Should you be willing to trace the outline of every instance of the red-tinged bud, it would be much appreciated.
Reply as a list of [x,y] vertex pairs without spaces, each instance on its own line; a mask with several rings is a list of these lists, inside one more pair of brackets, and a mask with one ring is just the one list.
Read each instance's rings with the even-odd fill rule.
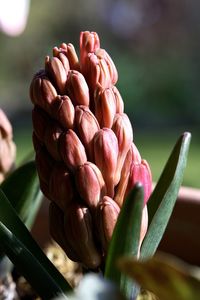
[[109,88],[103,89],[100,87],[95,91],[94,104],[95,102],[95,115],[98,121],[101,128],[105,127],[110,128],[112,127],[114,118],[116,113],[116,108],[114,95],[112,89],[113,88]]
[[63,63],[59,58],[55,57],[51,58],[48,56],[46,57],[45,62],[45,70],[48,75],[52,81],[55,85],[57,89],[60,94],[65,94],[66,92],[66,87],[67,77],[69,69],[69,65],[67,70],[67,58],[63,55],[62,54],[62,58],[64,62],[64,65]]
[[49,192],[51,196],[51,200],[55,202],[63,211],[63,213],[70,204],[74,196],[74,190],[72,177],[68,171],[66,167],[61,164],[56,164],[53,168],[50,178],[49,183]]
[[67,86],[67,90],[70,97],[74,105],[82,105],[89,106],[89,100],[90,102],[89,93],[89,89],[84,77],[81,73],[75,70],[71,70],[68,74]]
[[117,139],[114,133],[111,129],[106,128],[102,128],[104,129],[101,129],[95,134],[94,139],[94,160],[96,165],[97,165],[101,172],[105,181],[107,189],[107,195],[111,197],[115,196],[114,195],[114,178],[116,171],[117,166],[118,148],[118,144]]
[[78,134],[82,142],[85,147],[89,160],[92,161],[93,159],[93,138],[96,133],[100,128],[98,122],[96,118],[87,106],[81,106],[83,105],[79,106],[76,106],[75,115],[75,123]]
[[6,176],[13,168],[16,155],[16,147],[12,139],[13,137],[12,131],[12,127],[9,121],[3,111],[3,110],[0,109],[0,183],[3,181]]
[[142,160],[141,163],[135,163],[133,162],[131,166],[129,180],[126,192],[126,196],[138,181],[139,182],[143,185],[144,189],[144,205],[146,204],[152,191],[152,177],[150,168],[146,160]]
[[75,50],[74,46],[70,43],[66,44],[67,43],[62,43],[60,46],[60,48],[56,47],[53,48],[53,55],[57,57],[59,57],[60,52],[61,53],[65,55],[67,57],[69,64],[71,70],[80,70],[80,67],[78,57]]
[[39,140],[44,142],[44,139],[47,127],[49,127],[50,120],[48,116],[43,110],[38,107],[36,105],[32,111],[32,116],[33,128],[36,135]]
[[33,132],[32,139],[34,149],[36,153],[40,152],[42,150],[40,149],[44,147],[44,142],[38,139],[37,134],[36,136],[35,132]]
[[60,154],[68,169],[74,172],[78,166],[82,165],[83,164],[87,161],[87,158],[84,146],[83,145],[80,140],[76,134],[73,130],[70,129],[60,137]]
[[139,259],[140,256],[140,251],[142,243],[147,232],[148,226],[148,214],[147,205],[145,205],[142,212],[141,227],[140,232],[140,236],[138,249],[138,253],[137,255]]
[[115,184],[116,186],[119,182],[121,174],[121,172],[127,152],[129,151],[133,138],[132,126],[127,115],[123,113],[124,114],[116,114],[112,128],[116,136],[118,141],[119,151],[117,162],[117,168],[115,176]]
[[48,151],[54,160],[59,161],[61,160],[61,157],[59,149],[59,139],[62,133],[62,129],[59,127],[57,123],[52,121],[49,125],[50,126],[47,126],[44,138],[45,145]]
[[44,109],[45,111],[49,113],[51,110],[51,104],[54,100],[56,98],[57,94],[56,90],[46,75],[45,71],[43,70],[41,70],[35,75],[31,83],[30,88],[30,97],[33,103]]
[[116,113],[122,114],[124,111],[124,103],[122,98],[117,88],[115,87],[117,86],[113,86],[112,89],[112,93],[113,91],[115,101]]
[[64,225],[64,214],[62,210],[53,202],[51,202],[49,208],[49,230],[52,237],[62,248],[66,253],[69,258],[74,261],[80,261],[80,259],[74,249],[72,250],[71,246],[69,245],[65,236]]
[[100,200],[105,194],[106,196],[106,188],[104,180],[102,175],[100,171],[96,165],[92,163],[88,162],[84,163],[86,164],[80,166],[75,172],[76,186],[82,199],[84,200],[85,204],[89,206],[91,208],[95,208]]
[[133,142],[126,156],[121,173],[120,180],[118,185],[116,191],[114,199],[117,204],[121,207],[122,207],[124,200],[127,187],[129,179],[131,166],[133,162],[137,163],[141,163],[141,157],[139,152],[137,148]]
[[62,125],[63,129],[72,129],[74,128],[75,110],[71,100],[68,96],[57,96],[52,106],[53,117]]
[[118,79],[118,73],[114,63],[108,53],[103,49],[98,49],[95,53],[97,56],[99,60],[105,60],[109,72],[112,85],[115,85]]
[[100,41],[97,33],[96,32],[92,32],[86,31],[80,33],[80,52],[81,68],[84,68],[85,62],[86,56],[87,58],[88,53],[93,53],[100,48]]
[[53,166],[54,163],[52,159],[48,153],[45,148],[41,148],[41,150],[40,151],[36,153],[36,157],[35,157],[38,174],[40,179],[48,185],[49,183],[50,176]]
[[120,209],[116,202],[111,198],[107,196],[105,196],[99,203],[97,209],[97,216],[96,214],[97,220],[96,219],[97,225],[97,227],[99,232],[99,236],[104,253],[105,252],[107,252],[110,240],[111,240],[114,228],[120,211]]
[[68,243],[71,247],[71,249],[74,249],[76,253],[78,253],[80,260],[86,267],[91,269],[95,269],[99,267],[101,263],[101,256],[98,251],[95,244],[94,239],[92,219],[88,208],[81,206],[74,202],[73,202],[70,207],[67,211],[65,215],[65,237]]

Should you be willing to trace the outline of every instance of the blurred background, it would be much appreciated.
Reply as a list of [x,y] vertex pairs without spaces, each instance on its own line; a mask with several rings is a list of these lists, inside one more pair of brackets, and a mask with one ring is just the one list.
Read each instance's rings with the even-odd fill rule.
[[98,31],[101,41],[101,47],[106,49],[113,59],[119,72],[119,80],[117,84],[125,103],[125,111],[129,116],[133,125],[135,142],[143,157],[149,161],[153,174],[153,179],[157,180],[174,144],[181,133],[188,130],[193,134],[187,169],[184,178],[184,184],[200,188],[200,171],[199,160],[200,138],[200,90],[199,86],[200,72],[200,21],[199,16],[200,2],[193,0],[95,0],[67,0],[42,0],[27,1],[23,0],[0,0],[0,105],[6,112],[14,127],[14,138],[18,148],[17,162],[19,163],[32,148],[31,133],[31,111],[32,107],[29,97],[29,86],[34,73],[43,67],[45,55],[52,53],[52,47],[57,46],[62,42],[71,42],[78,50],[80,30]]

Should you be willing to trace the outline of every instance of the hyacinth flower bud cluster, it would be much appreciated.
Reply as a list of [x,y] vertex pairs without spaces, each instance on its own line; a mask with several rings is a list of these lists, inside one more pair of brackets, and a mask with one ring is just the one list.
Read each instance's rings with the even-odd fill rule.
[[16,155],[16,147],[13,141],[13,136],[12,127],[7,117],[4,112],[0,108],[0,183],[4,180],[6,176],[13,168]]
[[146,207],[146,203],[151,192],[151,172],[147,162],[142,159],[133,141],[133,133],[130,121],[124,110],[124,104],[121,96],[116,86],[118,75],[116,68],[110,56],[105,50],[100,48],[100,42],[97,33],[85,31],[80,34],[80,59],[77,55],[73,45],[64,43],[53,49],[53,57],[46,57],[43,69],[34,76],[30,88],[30,97],[34,105],[32,117],[33,121],[33,142],[36,154],[36,161],[41,189],[46,197],[50,200],[50,230],[53,237],[62,247],[72,260],[80,262],[88,268],[96,268],[100,266],[107,252],[109,243],[121,208],[129,192],[138,181],[144,185],[145,198],[141,232],[141,242],[145,234],[148,217]]

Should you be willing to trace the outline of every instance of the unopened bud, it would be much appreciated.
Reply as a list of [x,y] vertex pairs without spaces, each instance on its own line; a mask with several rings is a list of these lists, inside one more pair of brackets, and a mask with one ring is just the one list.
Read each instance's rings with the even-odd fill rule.
[[33,110],[32,111],[32,116],[33,128],[35,133],[37,137],[41,142],[44,141],[44,138],[47,127],[49,127],[50,120],[48,116],[45,112],[45,111],[36,106],[35,106]]
[[70,207],[67,211],[65,215],[65,236],[68,243],[71,247],[72,250],[73,248],[80,258],[80,261],[87,267],[91,269],[95,269],[99,267],[101,263],[101,256],[98,251],[95,244],[94,239],[92,219],[88,208],[79,205],[73,202]]
[[61,124],[64,129],[72,129],[74,128],[74,124],[75,112],[74,107],[71,100],[68,96],[57,96],[54,102],[52,107],[53,117]]
[[75,124],[80,138],[82,142],[85,147],[89,160],[93,161],[93,138],[95,134],[100,128],[98,122],[96,118],[91,111],[87,106],[81,106],[83,105],[79,106],[76,106],[75,115]]
[[81,32],[80,37],[80,52],[81,68],[84,68],[85,62],[86,56],[87,58],[88,53],[93,53],[100,48],[100,41],[97,33],[96,32],[92,32],[86,31],[85,32]]
[[137,148],[133,142],[126,156],[121,173],[120,180],[118,185],[116,191],[114,199],[117,204],[121,207],[122,207],[124,200],[127,187],[129,179],[131,166],[133,162],[138,163],[142,162],[141,161],[141,157]]
[[114,95],[111,88],[103,89],[100,87],[96,90],[95,95],[94,101],[95,105],[95,115],[98,121],[101,128],[105,127],[110,128],[111,128],[113,124],[113,120],[115,116],[116,112],[116,107],[115,102]]
[[122,98],[117,88],[115,87],[117,86],[113,86],[112,89],[112,93],[113,91],[115,101],[116,113],[122,114],[124,111],[124,103]]
[[94,139],[94,160],[96,165],[97,165],[101,172],[105,181],[107,189],[107,195],[111,197],[115,196],[114,195],[114,178],[116,170],[117,165],[118,149],[118,144],[117,139],[114,133],[111,129],[106,128],[102,128],[104,129],[101,129],[95,134]]
[[42,149],[36,153],[36,159],[35,157],[38,174],[40,179],[47,184],[49,184],[50,175],[54,164],[52,159],[44,147]]
[[90,102],[89,93],[89,89],[84,77],[81,73],[75,70],[71,70],[68,74],[67,86],[67,90],[70,97],[74,105],[84,105],[89,106],[89,100]]
[[99,233],[99,237],[101,241],[102,247],[105,253],[106,252],[107,252],[110,240],[111,240],[113,232],[120,210],[120,209],[116,202],[111,198],[107,196],[105,196],[99,203],[97,209],[97,226]]
[[44,139],[45,145],[48,151],[54,160],[59,161],[61,160],[61,157],[59,149],[59,139],[61,135],[62,131],[62,129],[58,125],[56,122],[52,121],[46,129]]
[[73,130],[70,129],[60,137],[60,153],[62,158],[69,170],[74,171],[79,166],[83,164],[87,161],[87,158],[84,146],[83,145],[80,140],[76,134]]
[[[68,71],[70,70],[66,70],[66,63],[63,66],[63,63],[59,58],[55,57],[51,58],[48,56],[47,55],[45,62],[45,69],[48,75],[54,83],[60,94],[65,94],[66,90],[66,86]],[[64,55],[61,57],[64,58]],[[66,62],[66,60],[64,61]]]
[[48,114],[51,110],[51,105],[57,95],[57,91],[56,90],[47,76],[44,70],[40,70],[34,77],[31,83],[30,88],[30,97],[33,103],[44,109]]
[[133,162],[130,169],[130,173],[129,180],[127,188],[126,195],[127,195],[137,182],[139,182],[143,185],[144,189],[144,205],[146,204],[152,191],[152,177],[150,168],[146,160],[142,160],[141,163],[135,163]]
[[59,57],[60,52],[61,53],[65,55],[67,57],[69,64],[71,70],[80,70],[79,60],[74,47],[71,43],[67,44],[66,43],[62,43],[60,46],[60,48],[56,47],[53,48],[53,55],[57,57]]
[[49,185],[49,187],[51,198],[63,211],[63,213],[70,204],[74,196],[74,191],[72,178],[66,167],[61,164],[56,164],[53,168],[50,178]]
[[53,202],[51,202],[49,208],[49,230],[52,237],[62,248],[66,253],[69,258],[74,261],[80,261],[80,259],[74,249],[73,251],[70,245],[69,245],[65,236],[64,225],[64,214],[62,210]]
[[119,152],[117,162],[117,168],[115,176],[115,184],[118,184],[119,180],[120,180],[121,172],[127,152],[129,151],[133,138],[132,126],[127,115],[123,113],[124,114],[116,114],[112,128],[117,138],[118,142]]
[[82,165],[78,168],[77,169],[75,173],[76,183],[77,188],[82,199],[84,200],[85,204],[92,208],[96,207],[101,198],[106,194],[106,188],[104,180],[102,175],[100,171],[96,165],[92,163],[88,162],[83,165]]

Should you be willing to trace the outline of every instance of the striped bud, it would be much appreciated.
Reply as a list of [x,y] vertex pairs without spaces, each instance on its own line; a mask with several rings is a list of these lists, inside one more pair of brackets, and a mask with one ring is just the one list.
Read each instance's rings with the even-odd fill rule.
[[89,53],[93,53],[100,48],[100,41],[97,33],[96,32],[92,32],[86,31],[85,32],[81,32],[80,37],[80,53],[81,67],[82,71],[83,71],[85,64],[85,60],[88,54]]
[[59,57],[60,53],[64,54],[67,58],[69,63],[69,66],[71,70],[77,70],[79,71],[80,69],[78,57],[75,50],[74,46],[70,43],[66,44],[67,43],[62,43],[60,46],[60,48],[56,47],[53,48],[53,54],[55,57]]
[[[45,70],[48,75],[52,81],[55,85],[57,90],[58,90],[59,94],[65,94],[66,92],[66,87],[67,77],[69,69],[65,69],[67,68],[66,63],[65,64],[57,57],[50,58],[48,55],[45,60]],[[62,55],[62,59],[63,58],[66,56]],[[67,59],[68,58],[66,58],[65,63]]]
[[83,164],[87,161],[87,158],[84,146],[83,145],[80,140],[76,134],[73,130],[70,129],[60,137],[60,153],[62,158],[69,170],[74,171],[79,166]]
[[115,101],[116,113],[122,114],[124,111],[124,103],[122,98],[117,88],[115,87],[117,86],[113,86],[112,89],[112,93],[113,91]]
[[95,91],[94,104],[95,102],[95,115],[98,121],[101,128],[105,127],[110,128],[111,128],[113,124],[113,120],[115,116],[116,112],[116,108],[114,95],[112,89],[113,88],[108,88],[104,89],[100,87]]
[[31,83],[30,88],[30,97],[33,103],[44,109],[48,114],[51,110],[51,105],[57,95],[57,91],[56,90],[47,76],[44,70],[42,70],[35,74],[35,75]]
[[133,138],[133,136],[132,127],[129,119],[127,115],[123,113],[124,114],[116,114],[112,128],[116,136],[118,141],[119,151],[117,162],[117,168],[115,176],[115,184],[118,184],[120,179],[122,167],[123,167],[124,161],[128,151],[129,151]]
[[95,164],[97,165],[101,172],[105,181],[107,189],[107,195],[111,197],[115,196],[114,195],[114,178],[116,170],[117,165],[118,149],[118,144],[117,139],[113,131],[112,130],[107,128],[102,128],[104,129],[101,129],[95,134],[94,139],[94,156]]
[[57,96],[52,106],[53,117],[61,124],[64,129],[73,129],[74,126],[75,110],[71,100],[68,96]]
[[105,196],[99,203],[97,209],[97,218],[96,223],[97,221],[97,227],[99,232],[99,236],[104,253],[105,252],[107,252],[110,240],[111,240],[114,228],[120,211],[120,209],[116,202],[111,198],[107,196]]
[[82,165],[78,168],[77,169],[75,173],[76,185],[78,191],[82,199],[84,200],[85,204],[92,208],[96,207],[101,198],[106,194],[106,188],[104,180],[102,175],[100,171],[96,165],[92,163],[88,162],[83,165]]
[[100,128],[98,122],[96,118],[87,106],[81,106],[76,106],[75,115],[75,123],[78,134],[82,142],[85,147],[89,160],[93,161],[93,138],[95,134]]
[[49,192],[51,196],[51,198],[63,211],[64,212],[71,202],[74,196],[74,194],[73,181],[71,176],[66,167],[61,164],[56,164],[53,168],[50,178],[49,185]]
[[144,205],[146,204],[152,191],[152,177],[150,168],[146,160],[141,160],[141,163],[137,163],[133,162],[130,169],[130,173],[126,194],[127,195],[137,182],[139,182],[143,185],[144,189]]
[[75,202],[73,202],[70,207],[67,211],[65,215],[65,237],[68,243],[71,247],[71,249],[75,249],[79,256],[82,263],[87,267],[91,269],[95,269],[99,267],[101,263],[101,256],[96,247],[94,240],[93,228],[92,219],[88,208],[79,205]]
[[49,208],[49,227],[50,233],[53,238],[62,248],[66,253],[69,258],[74,261],[80,261],[80,259],[78,255],[75,250],[70,247],[72,246],[68,244],[65,234],[64,225],[64,214],[62,210],[53,202],[51,202]]
[[67,91],[74,105],[84,105],[89,106],[89,89],[84,77],[81,73],[75,70],[71,70],[68,74],[67,87]]

